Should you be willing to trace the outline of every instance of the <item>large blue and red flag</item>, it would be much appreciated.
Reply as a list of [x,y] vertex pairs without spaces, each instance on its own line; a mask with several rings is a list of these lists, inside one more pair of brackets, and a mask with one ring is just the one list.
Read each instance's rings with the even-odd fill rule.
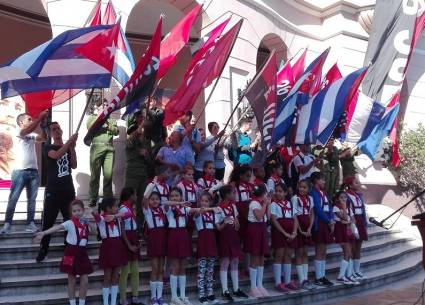
[[138,63],[134,72],[127,83],[123,87],[109,104],[103,112],[99,114],[95,121],[89,129],[84,139],[85,145],[90,145],[93,138],[97,131],[106,121],[113,112],[133,103],[139,103],[151,95],[155,85],[157,73],[159,69],[160,62],[159,58],[162,29],[162,16],[158,23],[156,30],[148,47]]
[[[66,31],[55,38],[41,45],[17,58],[0,68],[1,96],[6,98],[27,93],[55,89],[80,89],[109,87],[115,56],[115,48],[119,32],[118,26],[99,26]],[[80,49],[89,43],[95,55],[92,59],[88,59]]]
[[330,49],[329,47],[309,65],[301,76],[295,83],[285,99],[277,102],[277,109],[274,130],[272,140],[273,144],[285,142],[285,138],[288,134],[294,122],[294,118],[297,105],[302,105],[307,103],[310,97],[310,90],[316,87],[316,85],[320,80],[321,71]]
[[338,123],[347,103],[360,84],[368,68],[362,68],[351,73],[345,77],[335,81],[330,85],[320,91],[314,96],[310,100],[306,105],[301,106],[298,116],[298,123],[294,132],[295,136],[293,144],[325,144],[329,139]]

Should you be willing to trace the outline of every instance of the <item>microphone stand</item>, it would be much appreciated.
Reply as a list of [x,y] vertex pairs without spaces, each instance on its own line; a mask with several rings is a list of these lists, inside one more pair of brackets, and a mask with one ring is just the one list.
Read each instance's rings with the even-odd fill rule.
[[379,222],[380,226],[385,228],[384,225],[385,221],[386,221],[399,212],[405,208],[412,202],[418,198],[425,194],[425,189],[415,195],[414,197],[398,209],[385,218]]

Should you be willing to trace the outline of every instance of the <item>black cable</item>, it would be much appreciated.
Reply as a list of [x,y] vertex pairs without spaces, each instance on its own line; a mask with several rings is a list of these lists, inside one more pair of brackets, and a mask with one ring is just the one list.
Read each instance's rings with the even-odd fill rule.
[[395,224],[401,216],[403,212],[406,208],[408,206],[405,206],[399,213],[399,214],[396,219],[391,225],[388,229],[391,229]]

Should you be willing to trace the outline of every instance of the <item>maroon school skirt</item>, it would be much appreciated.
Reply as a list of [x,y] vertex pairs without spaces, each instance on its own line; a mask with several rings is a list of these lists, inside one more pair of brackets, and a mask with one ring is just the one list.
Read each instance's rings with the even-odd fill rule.
[[[138,232],[137,230],[133,230],[129,231],[126,230],[125,232],[130,244],[138,247],[139,248],[140,247],[140,243],[139,239]],[[140,255],[140,253],[138,249],[136,252],[133,252],[128,249],[128,257],[129,261],[134,261],[139,259]]]
[[69,274],[74,276],[81,275],[92,274],[93,270],[91,263],[88,256],[87,251],[85,246],[79,246],[66,244],[64,252],[64,256],[60,265],[60,272]]
[[246,237],[244,247],[244,251],[252,255],[259,256],[264,256],[269,255],[269,243],[267,233],[267,224],[264,222],[249,222],[246,233]]
[[329,226],[324,222],[320,220],[318,222],[318,227],[317,231],[314,231],[313,234],[313,239],[316,244],[329,244],[333,243],[333,239],[331,234]]
[[[296,249],[298,246],[298,236],[290,242],[281,232],[279,232],[276,228],[272,227],[271,238],[272,249],[289,248]],[[294,219],[290,219],[280,218],[278,221],[283,230],[288,233],[292,233],[294,228]]]
[[128,261],[128,250],[122,238],[123,237],[110,237],[102,240],[99,252],[99,257],[98,264],[100,269],[105,269],[121,267],[127,265]]
[[346,243],[350,241],[350,239],[348,235],[348,225],[340,222],[336,222],[335,224],[334,231],[334,237],[335,243]]
[[158,257],[165,257],[167,254],[167,229],[164,227],[157,227],[159,228],[148,229],[147,244],[147,256],[151,258]]
[[[307,231],[310,225],[310,216],[308,215],[298,215],[297,218],[299,225],[302,231],[305,232]],[[313,237],[307,237],[299,233],[298,232],[297,238],[297,242],[299,247],[308,246],[313,246],[314,244],[312,238]]]
[[217,257],[217,256],[216,234],[214,229],[203,229],[198,232],[197,247],[197,256],[198,258],[209,257]]
[[238,213],[238,218],[240,226],[238,232],[240,239],[240,240],[244,241],[245,239],[248,222],[249,202],[245,201],[241,202],[236,202],[236,205]]
[[183,227],[184,228],[169,228],[168,235],[167,252],[167,256],[171,258],[183,259],[191,256],[192,252],[191,245],[188,233],[187,228]]
[[220,258],[239,258],[242,254],[239,235],[232,224],[228,224],[219,232],[218,239],[218,250]]
[[368,240],[367,225],[365,222],[364,217],[361,215],[355,215],[355,220],[356,226],[358,230],[359,234],[359,240],[363,241],[367,241]]

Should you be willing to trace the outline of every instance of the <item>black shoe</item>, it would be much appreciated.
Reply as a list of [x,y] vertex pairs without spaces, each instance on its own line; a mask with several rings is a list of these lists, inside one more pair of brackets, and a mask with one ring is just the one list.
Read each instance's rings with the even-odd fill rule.
[[227,291],[222,294],[222,295],[225,300],[229,302],[233,302],[234,300],[229,291]]
[[207,296],[208,303],[209,302],[211,303],[209,304],[214,304],[218,303],[218,301],[215,297],[215,295],[211,295]]
[[233,293],[234,295],[235,296],[239,298],[248,298],[248,295],[245,293],[240,289],[239,289]]
[[208,304],[208,302],[207,297],[202,297],[198,299],[200,300],[199,301],[201,305]]
[[324,286],[323,281],[322,283],[322,279],[317,279],[314,281],[314,285],[319,286]]
[[43,249],[40,249],[38,254],[36,258],[36,262],[39,263],[43,261],[46,257],[47,255],[47,251]]
[[330,287],[334,285],[334,283],[329,280],[325,277],[323,277],[320,281],[322,282],[324,286]]

